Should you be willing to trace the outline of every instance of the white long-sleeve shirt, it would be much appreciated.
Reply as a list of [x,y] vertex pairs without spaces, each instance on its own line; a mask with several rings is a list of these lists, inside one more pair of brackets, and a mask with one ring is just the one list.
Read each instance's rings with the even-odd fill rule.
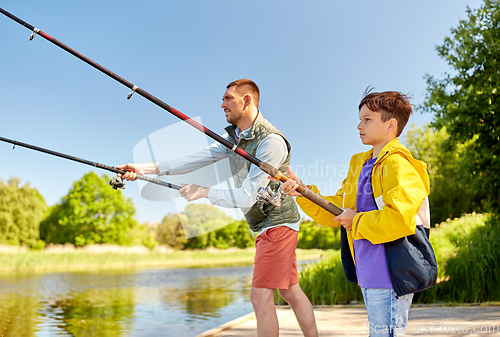
[[[230,190],[210,187],[208,195],[209,201],[214,205],[230,208],[238,207],[244,211],[249,208],[255,203],[258,190],[261,187],[265,187],[269,184],[268,174],[264,172],[258,167],[254,165],[250,165],[248,175],[243,182],[241,187]],[[165,162],[158,162],[160,174],[177,175],[191,172],[195,170],[214,163],[228,157],[229,149],[220,143],[216,142],[208,146],[195,153]],[[280,167],[285,160],[288,154],[288,150],[285,142],[283,138],[276,134],[270,134],[261,141],[256,150],[255,157],[275,167]],[[252,126],[243,132],[237,127],[238,139],[251,139]],[[299,229],[299,223],[292,224],[281,224],[298,231]],[[222,138],[228,139],[229,135],[225,133]]]

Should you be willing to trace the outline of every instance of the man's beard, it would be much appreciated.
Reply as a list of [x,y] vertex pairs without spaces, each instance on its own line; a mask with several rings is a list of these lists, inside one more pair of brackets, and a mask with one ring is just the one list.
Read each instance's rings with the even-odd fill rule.
[[226,118],[227,122],[231,124],[236,124],[238,121],[240,117],[240,114],[235,113],[231,112],[230,111]]

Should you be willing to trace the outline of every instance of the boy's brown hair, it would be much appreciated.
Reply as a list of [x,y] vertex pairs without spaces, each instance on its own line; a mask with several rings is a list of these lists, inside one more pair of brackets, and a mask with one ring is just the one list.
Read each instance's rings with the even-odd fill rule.
[[258,109],[260,96],[260,91],[258,87],[252,80],[248,79],[238,79],[228,84],[226,88],[227,89],[233,86],[236,86],[236,90],[241,94],[243,95],[250,94],[252,97],[255,105]]
[[398,123],[397,137],[399,137],[407,123],[412,112],[412,106],[409,101],[409,97],[401,92],[394,91],[390,91],[370,93],[371,89],[367,89],[364,97],[359,104],[358,109],[359,111],[365,104],[369,110],[382,114],[381,115],[381,119],[384,123],[394,117]]

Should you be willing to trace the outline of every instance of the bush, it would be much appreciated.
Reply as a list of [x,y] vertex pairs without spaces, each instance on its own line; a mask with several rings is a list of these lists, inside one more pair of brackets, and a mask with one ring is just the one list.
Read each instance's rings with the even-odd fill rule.
[[187,241],[184,232],[179,214],[169,214],[163,218],[162,221],[155,226],[155,239],[162,245],[167,245],[175,249],[183,249]]
[[235,220],[216,207],[211,205],[191,203],[186,206],[184,213],[179,214],[182,216],[181,220],[184,233],[186,237],[194,239],[196,242],[196,238],[202,235],[219,229],[233,222]]
[[[415,294],[413,303],[431,303],[437,301],[471,303],[490,301],[500,301],[500,221],[497,216],[473,213],[454,220],[448,220],[438,225],[431,230],[430,240],[436,255],[438,266],[438,283],[435,287]],[[344,275],[339,251],[336,256],[307,266],[300,271],[300,285],[313,304],[318,305],[348,304],[353,300],[362,300],[362,296],[358,285],[348,282]]]
[[40,223],[47,209],[47,207],[43,198],[36,189],[30,187],[28,183],[21,187],[19,186],[20,180],[12,177],[6,184],[0,179],[0,244],[17,245],[25,245],[33,249],[43,249],[45,243],[40,240],[39,229]]
[[216,239],[214,245],[215,248],[223,249],[231,247],[244,248],[251,247],[255,247],[255,240],[249,227],[247,222],[244,220],[239,221],[235,221],[228,225],[218,230],[213,232]]
[[128,230],[126,235],[125,242],[127,242],[127,246],[143,246],[153,250],[159,243],[155,238],[155,232],[154,227],[150,224],[146,222],[146,223],[134,226]]
[[221,249],[225,249],[231,247],[243,248],[250,247],[255,247],[255,239],[245,219],[240,221],[235,221],[217,230],[211,231],[205,234],[191,238],[186,242],[185,248],[196,249],[204,249],[209,247],[213,247]]
[[414,297],[414,302],[423,302],[427,303],[439,301],[472,303],[486,301],[500,301],[500,254],[500,224],[497,217],[481,214],[469,214],[457,219],[449,220],[440,224],[431,232],[430,239],[435,252],[438,264],[438,283],[435,287],[418,294]]
[[435,252],[438,265],[438,276],[442,281],[446,276],[445,272],[448,260],[456,254],[461,246],[467,245],[471,233],[477,228],[484,226],[488,218],[487,215],[473,213],[453,220],[449,219],[441,224],[436,225],[436,228],[431,230],[430,241]]
[[[348,304],[352,301],[363,301],[361,290],[357,284],[349,282],[345,277],[339,251],[333,256],[316,263],[309,264],[300,270],[299,277],[299,283],[302,289],[313,305],[321,305]],[[280,296],[275,295],[275,302],[279,305],[283,301]]]
[[447,262],[445,268],[445,272],[449,277],[448,281],[442,285],[446,291],[446,296],[449,301],[463,302],[469,302],[500,301],[500,222],[498,217],[492,217],[486,220],[484,224],[471,229],[470,233],[461,241],[456,253]]
[[309,221],[300,223],[300,230],[298,236],[297,248],[304,249],[340,249],[340,229],[322,226],[317,223],[313,221]]

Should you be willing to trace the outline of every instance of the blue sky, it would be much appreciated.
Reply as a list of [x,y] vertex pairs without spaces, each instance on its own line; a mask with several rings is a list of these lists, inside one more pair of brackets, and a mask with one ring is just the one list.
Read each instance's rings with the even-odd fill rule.
[[[357,107],[367,85],[374,86],[376,91],[396,90],[413,95],[412,104],[421,104],[425,97],[425,73],[440,77],[450,69],[434,50],[466,14],[466,5],[477,9],[483,2],[478,0],[358,1],[156,1],[89,1],[2,1],[1,7],[135,84],[191,117],[198,117],[206,127],[222,135],[226,122],[220,104],[226,85],[237,78],[252,78],[261,88],[261,110],[264,116],[284,133],[292,145],[292,166],[305,182],[319,185],[326,194],[334,193],[347,173],[346,168],[352,154],[370,149],[360,143],[356,128],[358,121]],[[29,30],[2,15],[0,19],[1,46],[0,59],[0,136],[47,148],[111,166],[133,161],[133,149],[141,140],[158,130],[179,123],[178,119],[136,94],[127,101],[128,89],[39,36],[29,42]],[[38,189],[49,205],[56,204],[91,167],[33,151],[0,143],[0,180],[16,177]],[[175,203],[149,201],[142,198],[137,183],[130,182],[123,193],[135,203],[138,221],[159,221],[168,213],[177,211]],[[408,124],[423,125],[432,119],[431,115],[416,112]],[[193,138],[187,133],[184,138],[164,143],[165,148],[176,148]]]

